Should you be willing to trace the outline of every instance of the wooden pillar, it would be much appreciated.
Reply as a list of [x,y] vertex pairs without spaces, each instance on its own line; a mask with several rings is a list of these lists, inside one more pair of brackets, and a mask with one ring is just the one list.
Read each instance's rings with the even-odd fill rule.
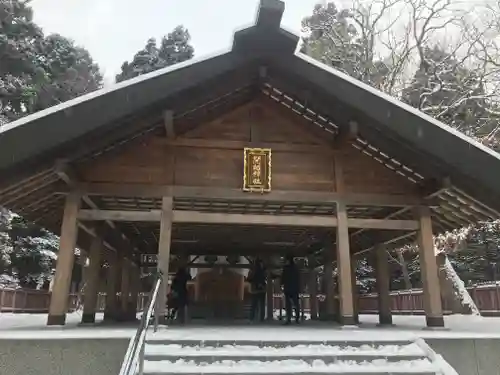
[[374,264],[376,280],[377,295],[378,303],[379,325],[392,325],[391,297],[390,294],[390,273],[387,252],[385,246],[381,245],[376,247],[374,257],[375,261]]
[[310,269],[309,273],[308,284],[309,296],[310,318],[312,320],[316,320],[318,317],[318,312],[317,289],[317,273],[315,269],[313,268],[314,269]]
[[324,276],[323,274],[326,289],[325,294],[326,315],[325,318],[327,320],[335,320],[335,288],[333,274],[332,252],[330,248],[326,248],[324,271]]
[[426,316],[426,322],[428,327],[444,327],[444,322],[442,304],[440,293],[440,287],[437,263],[434,248],[434,242],[432,228],[431,212],[429,207],[420,206],[416,210],[417,216],[420,227],[418,233],[419,255],[423,288],[424,308]]
[[135,264],[131,262],[130,273],[131,278],[130,293],[131,291],[130,302],[128,308],[128,314],[131,319],[136,319],[138,302],[138,297],[139,295],[141,282],[140,277],[140,268]]
[[104,320],[113,320],[117,318],[118,309],[117,302],[117,293],[119,285],[120,285],[122,256],[113,252],[109,260],[109,265],[107,274],[106,291],[106,296],[104,316]]
[[127,320],[127,316],[129,311],[130,291],[130,287],[131,281],[130,283],[131,273],[131,262],[127,259],[124,258],[121,267],[122,272],[121,275],[121,285],[120,292],[121,298],[120,300],[121,306],[119,315],[122,320]]
[[266,319],[269,320],[273,320],[274,318],[274,288],[272,276],[272,272],[268,270],[267,274],[266,295]]
[[351,269],[351,261],[348,226],[347,210],[345,204],[341,202],[337,202],[337,254],[338,276],[339,289],[340,309],[340,323],[346,325],[355,325],[353,297],[353,291]]
[[60,242],[55,275],[52,290],[47,325],[64,325],[68,308],[69,297],[74,259],[74,252],[76,245],[78,232],[77,217],[81,202],[81,195],[77,192],[70,192],[66,199],[62,222]]
[[87,255],[83,254],[83,250],[81,255],[80,262],[80,263],[82,271],[82,275],[80,285],[78,286],[77,293],[82,293],[83,291],[84,295],[86,290],[89,277],[89,265],[87,265],[87,259],[90,259],[90,254]]
[[244,301],[245,291],[245,276],[241,274],[240,277],[239,285],[240,285],[238,296],[238,297],[240,301]]
[[356,271],[357,269],[357,262],[353,255],[351,259],[351,275],[352,291],[353,303],[354,319],[356,324],[359,324],[359,319],[358,300],[357,279]]
[[300,302],[299,301],[300,313],[301,314],[300,317],[301,321],[304,321],[305,319],[305,298],[303,293],[301,297],[299,294],[299,298]]
[[[281,296],[280,298],[282,292],[281,287],[281,283],[279,278],[277,278],[273,280],[273,302],[275,309],[278,309],[278,320],[282,320],[282,305]],[[279,296],[275,298],[274,295],[275,295]]]
[[169,273],[170,253],[172,225],[173,207],[173,201],[172,197],[163,197],[162,202],[162,209],[160,227],[160,233],[158,253],[158,266],[163,274],[163,280],[161,284],[157,301],[157,306],[155,312],[161,324],[165,324],[165,319]]
[[97,303],[99,284],[100,284],[101,262],[101,257],[103,249],[103,244],[102,239],[98,236],[93,238],[90,248],[89,263],[86,273],[86,283],[84,297],[84,305],[81,323],[94,323]]

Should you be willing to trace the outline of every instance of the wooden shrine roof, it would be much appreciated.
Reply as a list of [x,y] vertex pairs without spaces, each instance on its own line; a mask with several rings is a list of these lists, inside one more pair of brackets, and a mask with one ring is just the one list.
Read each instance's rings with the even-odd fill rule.
[[[62,213],[64,197],[56,194],[61,181],[56,166],[57,159],[73,162],[95,157],[152,132],[164,132],[163,111],[167,108],[173,111],[175,134],[182,134],[202,122],[219,116],[259,95],[264,95],[296,115],[309,120],[312,131],[321,131],[333,141],[338,134],[348,130],[353,122],[357,124],[358,134],[351,145],[426,190],[441,202],[433,210],[436,231],[444,231],[479,221],[500,218],[500,158],[498,154],[438,121],[399,101],[295,51],[300,38],[279,27],[285,5],[279,0],[262,0],[255,25],[235,33],[231,51],[208,58],[196,59],[129,80],[25,117],[0,128],[0,203],[58,233],[61,219],[48,220],[48,212]],[[370,248],[375,237],[387,241],[408,240],[408,233],[395,234],[373,233],[369,230],[359,230],[352,234],[361,243],[360,248]],[[127,200],[103,196],[94,204],[101,209],[114,202],[121,208],[131,204],[140,206],[140,197]],[[202,199],[176,198],[176,205],[203,205]],[[411,214],[409,208],[385,213],[395,219],[402,219]],[[248,212],[252,211],[229,197],[221,202]],[[335,206],[320,205],[311,211],[331,213]],[[130,235],[138,229],[124,223],[121,229]],[[158,205],[158,201],[143,199],[144,204]],[[155,227],[150,227],[147,233],[154,239]],[[110,238],[109,242],[120,241],[116,238]],[[359,205],[358,210],[369,210]]]

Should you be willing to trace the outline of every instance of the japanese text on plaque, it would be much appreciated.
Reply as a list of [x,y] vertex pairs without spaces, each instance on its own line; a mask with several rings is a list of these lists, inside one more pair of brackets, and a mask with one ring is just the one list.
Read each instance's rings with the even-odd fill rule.
[[248,191],[260,191],[262,192],[271,190],[271,149],[259,149],[245,148],[244,153],[244,185],[243,190]]

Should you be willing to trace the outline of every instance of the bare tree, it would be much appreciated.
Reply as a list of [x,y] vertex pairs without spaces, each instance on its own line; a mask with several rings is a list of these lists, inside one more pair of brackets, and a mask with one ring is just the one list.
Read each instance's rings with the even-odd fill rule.
[[[313,15],[304,19],[303,27],[306,34],[303,51],[325,63],[383,91],[408,102],[423,111],[452,126],[464,131],[469,135],[490,140],[496,136],[499,131],[497,127],[493,127],[491,119],[498,116],[496,101],[499,87],[498,81],[499,49],[495,40],[491,38],[491,29],[499,31],[498,2],[491,4],[487,1],[483,4],[474,4],[465,9],[464,3],[453,0],[376,0],[371,2],[353,0],[340,9],[333,3],[316,6]],[[478,23],[479,15],[483,21]]]

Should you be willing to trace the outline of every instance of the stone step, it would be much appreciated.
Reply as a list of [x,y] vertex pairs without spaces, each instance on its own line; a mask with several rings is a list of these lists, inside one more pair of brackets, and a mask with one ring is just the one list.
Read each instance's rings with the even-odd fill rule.
[[185,346],[178,344],[165,345],[148,343],[145,348],[145,360],[156,361],[163,360],[176,361],[181,359],[192,360],[198,363],[231,360],[239,361],[247,359],[258,360],[264,362],[279,360],[304,360],[310,363],[319,360],[328,363],[344,360],[350,360],[358,362],[380,359],[391,361],[412,360],[425,357],[423,350],[417,345],[413,343],[406,343],[402,345],[372,345],[350,346],[315,344],[275,346],[270,345],[260,346],[254,343],[249,345],[235,345],[213,346],[202,345],[194,346]]
[[253,374],[257,375],[270,374],[372,374],[386,375],[405,374],[434,375],[438,373],[437,368],[427,359],[418,359],[410,361],[400,361],[393,363],[383,360],[377,360],[368,362],[340,361],[328,364],[321,361],[310,363],[303,360],[279,360],[263,362],[257,360],[223,361],[199,364],[194,361],[144,361],[144,374],[152,375],[167,374],[234,374]]
[[243,340],[221,339],[216,340],[174,339],[167,338],[160,334],[149,334],[145,343],[155,345],[180,345],[186,347],[212,347],[235,346],[246,346],[269,347],[279,348],[282,347],[290,347],[316,345],[347,347],[360,347],[364,345],[375,346],[403,346],[412,343],[408,340],[396,340],[392,339],[386,340],[365,340],[360,338],[349,340],[295,340],[291,341],[286,339],[280,340]]
[[402,372],[389,372],[385,371],[377,372],[369,370],[370,371],[363,371],[349,372],[351,371],[334,372],[330,371],[326,372],[297,372],[293,373],[289,372],[239,372],[184,372],[144,372],[144,374],[151,375],[203,375],[207,374],[212,375],[262,375],[266,374],[281,375],[326,375],[335,374],[358,375],[438,375],[440,374],[434,371],[430,372],[426,371]]
[[180,360],[192,360],[198,363],[208,363],[218,361],[239,361],[251,359],[257,360],[261,362],[270,362],[278,360],[303,360],[310,364],[318,360],[328,364],[340,361],[352,361],[359,362],[377,360],[386,360],[390,362],[406,361],[420,359],[425,357],[418,355],[389,355],[367,354],[348,354],[328,355],[308,354],[307,356],[282,354],[284,355],[264,356],[266,355],[258,356],[232,355],[198,355],[192,353],[188,355],[171,355],[149,354],[145,354],[145,360],[150,361],[156,361],[167,360],[173,362]]

